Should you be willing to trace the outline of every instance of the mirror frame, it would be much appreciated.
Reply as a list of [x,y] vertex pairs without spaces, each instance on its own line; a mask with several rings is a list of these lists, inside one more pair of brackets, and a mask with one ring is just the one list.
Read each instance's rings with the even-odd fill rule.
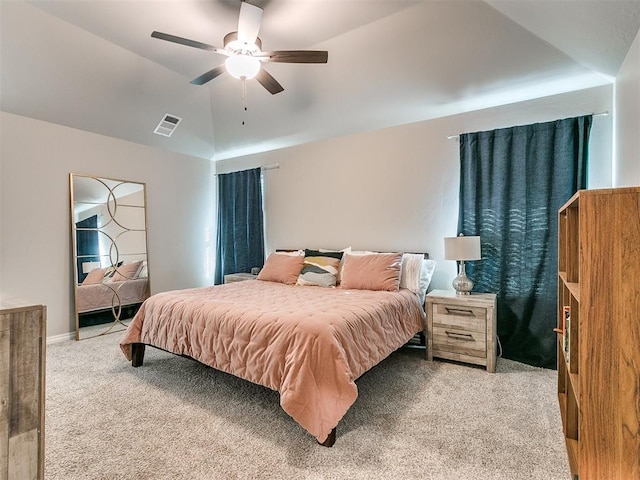
[[[97,176],[69,173],[71,239],[75,322],[75,341],[122,331],[127,327],[128,322],[140,305],[150,294],[150,280],[148,235],[146,183]],[[98,308],[79,313],[80,272],[77,239],[78,228],[76,222],[75,208],[77,204],[95,205],[95,207],[104,206],[108,221],[101,221],[94,227],[80,228],[89,231],[96,231],[100,239],[106,238],[109,245],[108,253],[99,252],[91,257],[99,257],[99,262],[93,260],[85,263],[92,269],[97,268],[104,269],[110,277],[119,273],[120,282],[104,281],[95,285],[104,286],[107,290],[97,287],[101,292],[101,296],[110,297],[110,301]],[[123,219],[117,217],[119,199],[140,191],[142,189],[142,205],[121,203],[121,210],[126,208],[143,208],[143,228],[135,228],[130,225],[123,224]],[[104,201],[79,200],[73,184],[76,178],[93,180],[99,183],[103,193],[107,192]],[[144,252],[122,253],[118,245],[118,241],[124,233],[144,232]],[[106,316],[107,312],[111,313],[111,318],[92,327],[81,326],[81,315],[86,312],[87,315],[100,313]],[[143,261],[135,275],[128,276],[119,270],[127,255]],[[135,290],[136,294],[128,293],[140,302],[123,304],[119,295],[128,290]],[[126,193],[126,187],[130,184],[142,187],[130,193]],[[136,282],[144,277],[137,277],[146,267],[146,282]],[[114,192],[119,186],[125,193],[118,196]],[[106,226],[110,230],[116,229],[118,233],[104,231]],[[125,309],[131,312],[124,319]],[[108,284],[117,282],[117,287]],[[88,274],[89,270],[82,273]],[[139,247],[139,239],[136,243]]]

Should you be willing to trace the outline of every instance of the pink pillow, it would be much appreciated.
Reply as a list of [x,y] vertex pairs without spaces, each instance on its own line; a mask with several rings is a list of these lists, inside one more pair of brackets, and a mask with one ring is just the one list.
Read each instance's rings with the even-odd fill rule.
[[403,253],[382,253],[380,254],[358,255],[345,254],[344,263],[341,278],[341,288],[350,289],[397,291],[399,290],[400,275]]
[[81,285],[96,284],[101,284],[103,280],[104,275],[106,271],[106,268],[95,268],[89,272],[83,281]]
[[296,283],[304,262],[304,256],[295,256],[272,253],[267,260],[257,276],[257,280],[276,282],[292,285]]
[[134,261],[136,262],[126,263],[121,265],[117,267],[115,272],[111,279],[112,282],[115,282],[129,280],[137,278],[137,274],[142,264],[142,261]]

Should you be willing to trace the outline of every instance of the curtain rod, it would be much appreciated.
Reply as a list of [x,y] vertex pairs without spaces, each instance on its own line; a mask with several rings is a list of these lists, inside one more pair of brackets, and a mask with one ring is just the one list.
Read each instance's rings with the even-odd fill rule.
[[[271,170],[275,169],[279,169],[279,164],[275,163],[277,164],[274,164],[266,166],[262,166],[260,167],[261,171]],[[217,173],[213,175],[217,177],[219,174]],[[227,173],[234,173],[232,172],[224,172]]]
[[[595,113],[591,114],[592,117],[607,116],[611,113],[608,111],[602,111],[604,112]],[[449,135],[448,134],[447,139],[451,140],[452,139],[459,139],[459,136],[461,135]]]

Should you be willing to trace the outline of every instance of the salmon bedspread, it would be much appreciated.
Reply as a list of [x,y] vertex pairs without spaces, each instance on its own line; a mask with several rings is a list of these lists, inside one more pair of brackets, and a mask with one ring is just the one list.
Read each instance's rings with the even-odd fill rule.
[[280,406],[322,444],[357,398],[356,379],[423,330],[425,315],[415,293],[405,289],[395,292],[285,285],[280,283],[252,280],[216,286],[159,293],[147,299],[131,322],[120,345],[125,356],[131,361],[131,343],[144,343],[181,355],[185,355],[214,368],[280,392]]

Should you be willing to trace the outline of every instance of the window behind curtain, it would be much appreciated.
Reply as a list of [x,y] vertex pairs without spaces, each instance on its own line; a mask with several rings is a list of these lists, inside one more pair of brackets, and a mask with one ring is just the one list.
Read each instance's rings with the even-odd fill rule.
[[100,253],[97,227],[98,221],[98,216],[94,215],[76,223],[77,275],[78,273],[78,282],[81,283],[88,274],[83,272],[82,264],[89,262],[100,262]]
[[482,260],[468,263],[467,274],[475,283],[474,291],[498,293],[498,334],[502,343],[504,357],[537,366],[556,368],[556,336],[553,330],[556,324],[557,288],[557,211],[579,189],[586,188],[586,174],[591,115],[531,125],[460,135],[461,180],[460,189],[459,232],[469,235],[481,235]]

